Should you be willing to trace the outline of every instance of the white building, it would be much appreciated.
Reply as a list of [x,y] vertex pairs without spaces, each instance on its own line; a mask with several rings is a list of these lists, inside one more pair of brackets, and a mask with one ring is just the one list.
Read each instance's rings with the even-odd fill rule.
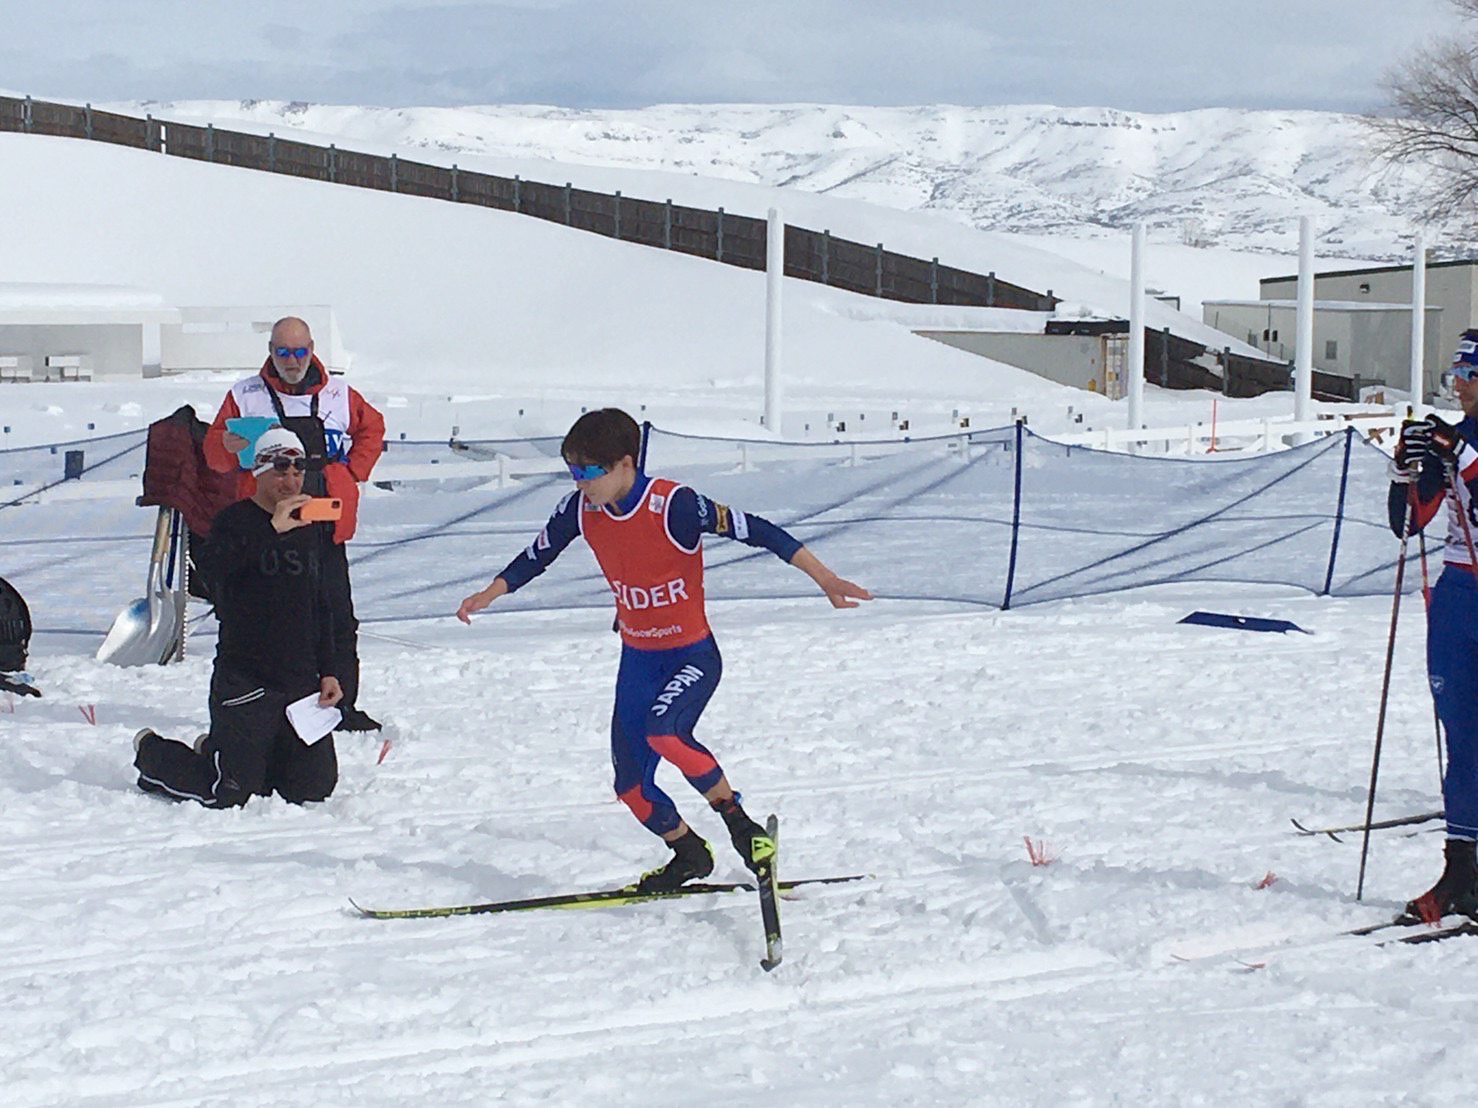
[[962,350],[1031,372],[1052,381],[1118,399],[1123,396],[1127,334],[1095,335],[1051,335],[1039,333],[931,330],[915,330],[916,334]]
[[136,379],[154,370],[153,359],[157,354],[159,372],[173,373],[197,370],[248,373],[263,365],[273,322],[288,315],[304,318],[313,333],[316,353],[330,371],[345,373],[351,360],[341,345],[334,309],[326,305],[275,305],[179,308],[167,305],[158,294],[116,286],[0,283],[0,384],[46,381]]
[[[1439,374],[1447,368],[1463,329],[1478,326],[1478,260],[1430,262],[1426,265],[1426,305],[1442,309],[1435,354],[1429,344],[1423,367],[1429,394],[1435,389]],[[1412,298],[1412,265],[1318,272],[1313,280],[1315,300],[1365,304],[1410,305]],[[1259,295],[1264,300],[1293,300],[1296,296],[1297,276],[1293,275],[1262,279]],[[1409,380],[1409,365],[1394,380]],[[1315,356],[1320,352],[1316,341]]]
[[343,373],[349,368],[349,357],[342,347],[332,306],[324,305],[261,305],[238,307],[181,307],[178,320],[160,328],[160,370],[166,374],[200,370],[248,373],[261,367],[265,360],[271,328],[278,319],[293,315],[305,320],[313,336],[315,353],[330,371]]
[[0,284],[0,384],[48,381],[142,378],[146,327],[152,340],[155,327],[178,323],[181,314],[154,294],[122,287],[50,284]]
[[[1316,300],[1314,304],[1312,365],[1315,370],[1355,379],[1364,384],[1387,384],[1404,392],[1409,387],[1411,358],[1411,304]],[[1295,299],[1264,299],[1260,300],[1210,300],[1203,302],[1203,322],[1258,348],[1275,361],[1294,361],[1297,306]],[[1447,367],[1449,351],[1443,344],[1442,333],[1444,308],[1429,304],[1426,313],[1424,362],[1428,397],[1439,387],[1439,375]]]

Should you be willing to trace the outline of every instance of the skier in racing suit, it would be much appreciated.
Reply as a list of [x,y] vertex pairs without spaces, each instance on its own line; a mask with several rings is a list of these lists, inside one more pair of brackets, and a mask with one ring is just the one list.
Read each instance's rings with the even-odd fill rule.
[[1391,528],[1398,534],[1419,532],[1446,503],[1446,541],[1443,570],[1433,590],[1428,615],[1427,654],[1428,677],[1448,747],[1443,793],[1447,835],[1444,872],[1432,888],[1407,904],[1402,919],[1434,923],[1449,914],[1478,915],[1478,733],[1478,562],[1473,539],[1478,532],[1478,330],[1467,330],[1460,343],[1451,368],[1453,388],[1465,415],[1454,427],[1434,416],[1404,424],[1393,465],[1389,502]]
[[653,781],[659,761],[669,761],[724,819],[732,842],[752,870],[775,849],[766,831],[747,815],[713,754],[693,737],[695,725],[718,684],[723,664],[704,612],[702,534],[714,534],[770,550],[812,578],[835,608],[847,608],[871,597],[868,591],[837,576],[786,531],[758,516],[732,509],[671,480],[648,476],[637,467],[642,432],[630,415],[617,409],[602,409],[582,415],[564,439],[561,452],[577,487],[561,501],[539,536],[484,589],[465,598],[456,613],[462,621],[540,575],[578,535],[590,545],[613,593],[622,645],[611,731],[616,793],[642,825],[665,841],[675,854],[665,867],[645,874],[635,887],[642,892],[668,891],[713,871],[712,849],[683,819],[672,801]]

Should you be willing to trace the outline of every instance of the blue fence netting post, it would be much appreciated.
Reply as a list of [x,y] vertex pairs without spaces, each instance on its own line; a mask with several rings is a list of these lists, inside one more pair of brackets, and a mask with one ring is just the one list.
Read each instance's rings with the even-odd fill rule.
[[1335,520],[1325,581],[1321,595],[1329,595],[1331,588],[1341,531],[1346,499],[1349,468],[1354,429],[1347,426],[1345,433],[1345,440]]
[[1017,557],[1020,525],[1021,493],[1023,460],[1024,420],[1018,419],[1015,424],[1015,450],[1013,507],[1009,558],[1002,610],[1009,610],[1011,601]]
[[653,426],[650,421],[643,421],[641,425],[641,436],[637,466],[638,472],[644,473],[650,432]]

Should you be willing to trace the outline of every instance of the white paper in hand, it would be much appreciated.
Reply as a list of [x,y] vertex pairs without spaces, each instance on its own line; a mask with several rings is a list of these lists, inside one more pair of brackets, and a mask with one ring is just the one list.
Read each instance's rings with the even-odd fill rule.
[[319,693],[313,693],[286,706],[286,714],[294,729],[305,744],[312,745],[329,733],[341,721],[342,715],[338,707],[320,707],[318,703]]

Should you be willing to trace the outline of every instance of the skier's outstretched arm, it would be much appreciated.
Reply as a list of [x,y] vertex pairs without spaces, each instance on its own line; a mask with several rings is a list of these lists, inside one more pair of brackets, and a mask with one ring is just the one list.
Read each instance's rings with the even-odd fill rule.
[[848,580],[839,577],[803,545],[791,558],[789,563],[804,572],[815,582],[835,608],[853,608],[858,606],[858,602],[872,599],[871,593],[866,589]]
[[470,624],[470,615],[484,609],[495,600],[520,588],[544,572],[579,533],[578,518],[580,499],[576,491],[572,491],[563,498],[544,528],[524,552],[509,562],[487,587],[464,598],[455,615],[462,622]]
[[457,618],[464,623],[471,624],[470,615],[486,608],[495,600],[509,592],[507,585],[502,576],[498,576],[484,589],[470,595],[463,599],[456,613]]

